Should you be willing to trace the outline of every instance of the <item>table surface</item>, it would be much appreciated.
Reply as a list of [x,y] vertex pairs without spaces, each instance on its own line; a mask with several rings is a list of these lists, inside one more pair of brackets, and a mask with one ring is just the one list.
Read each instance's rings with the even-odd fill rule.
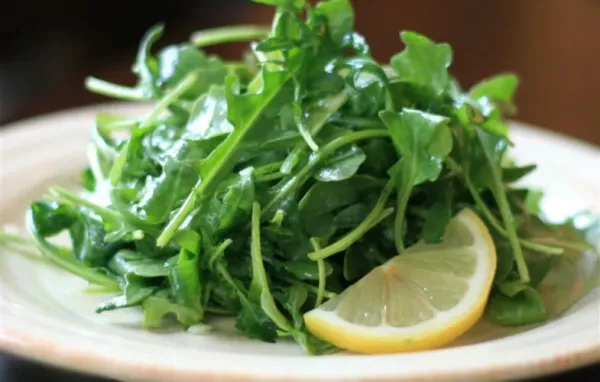
[[[26,360],[10,355],[0,353],[0,381],[5,382],[25,382],[48,381],[75,382],[116,382],[107,379],[96,377],[78,374],[44,365]],[[589,381],[597,379],[600,372],[600,364],[595,364],[587,367],[572,371],[555,375],[532,380],[532,382],[555,382],[577,380]]]

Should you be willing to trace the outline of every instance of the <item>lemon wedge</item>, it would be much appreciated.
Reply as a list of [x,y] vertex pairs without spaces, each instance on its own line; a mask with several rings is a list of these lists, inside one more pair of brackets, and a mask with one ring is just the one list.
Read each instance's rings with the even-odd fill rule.
[[496,267],[496,250],[489,232],[479,217],[470,210],[463,210],[452,219],[447,228],[441,244],[418,244],[373,270],[342,293],[304,315],[305,323],[312,334],[341,348],[362,353],[391,353],[432,349],[446,345],[471,328],[479,319],[483,313],[492,284]]

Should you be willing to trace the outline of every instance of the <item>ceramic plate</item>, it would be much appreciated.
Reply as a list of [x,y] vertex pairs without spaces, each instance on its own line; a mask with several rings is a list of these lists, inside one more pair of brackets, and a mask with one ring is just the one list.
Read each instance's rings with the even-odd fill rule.
[[[238,337],[227,322],[214,323],[221,328],[203,336],[176,331],[148,332],[141,329],[141,312],[135,309],[123,310],[100,315],[94,313],[94,306],[108,296],[89,293],[85,282],[41,261],[3,250],[0,257],[0,349],[55,365],[124,380],[150,381],[341,381],[496,380],[538,375],[571,368],[600,360],[600,290],[594,290],[562,316],[536,328],[523,328],[519,332],[491,330],[483,322],[450,347],[433,351],[397,355],[369,356],[342,353],[317,357],[306,356],[295,343],[267,344]],[[0,223],[19,226],[29,201],[41,195],[49,184],[73,185],[86,162],[85,148],[93,118],[98,110],[139,113],[145,108],[120,104],[80,109],[25,121],[0,130]],[[528,181],[548,191],[543,207],[550,217],[557,219],[586,208],[600,212],[600,152],[598,148],[522,124],[514,124],[512,137],[516,145],[513,152],[521,163],[539,163],[539,169]]]

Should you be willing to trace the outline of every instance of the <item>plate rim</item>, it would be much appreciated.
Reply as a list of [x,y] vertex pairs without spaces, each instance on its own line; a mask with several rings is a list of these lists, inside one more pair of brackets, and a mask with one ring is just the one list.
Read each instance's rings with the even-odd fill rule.
[[[156,378],[161,375],[161,380],[213,380],[246,381],[255,379],[262,381],[278,381],[284,379],[290,381],[302,381],[331,380],[332,374],[322,379],[305,375],[297,376],[282,374],[246,372],[231,372],[226,369],[218,369],[207,367],[184,370],[170,368],[164,364],[151,366],[138,362],[117,362],[102,352],[81,354],[75,349],[69,349],[64,344],[50,343],[6,327],[0,319],[0,350],[44,363],[98,375],[110,375],[132,378]],[[388,375],[364,376],[356,376],[362,381],[378,381],[395,380],[399,378],[416,381],[433,379],[450,380],[456,379],[505,378],[532,377],[567,370],[591,363],[600,361],[600,331],[598,342],[583,349],[572,350],[527,360],[514,359],[512,363],[503,363],[465,369],[453,369],[433,371],[423,369],[405,374],[400,370],[388,370]],[[100,111],[112,111],[141,112],[148,109],[148,105],[118,102],[100,104],[60,111],[19,121],[3,126],[0,130],[0,143],[18,139],[20,135],[32,135],[33,131],[49,128],[58,121],[68,118],[91,116]],[[583,150],[600,157],[600,149],[593,144],[552,131],[542,129],[526,123],[511,121],[511,125],[524,132],[538,134],[546,139],[571,145],[573,150]],[[374,358],[386,357],[390,358],[406,356],[406,353],[386,356],[368,356]],[[335,381],[356,380],[343,377]],[[433,351],[442,352],[446,350]]]

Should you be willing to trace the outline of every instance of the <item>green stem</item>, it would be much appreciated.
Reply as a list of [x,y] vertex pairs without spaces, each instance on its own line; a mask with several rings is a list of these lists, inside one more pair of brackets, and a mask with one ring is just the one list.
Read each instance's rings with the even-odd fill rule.
[[233,241],[232,240],[228,238],[228,239],[224,240],[219,246],[214,249],[212,254],[210,256],[208,264],[211,269],[216,260],[222,256],[225,252],[225,251]]
[[198,81],[198,73],[194,72],[189,74],[181,81],[177,85],[173,90],[158,102],[150,114],[137,130],[145,133],[148,128],[154,125],[157,120],[161,115],[172,103],[178,99]]
[[[575,242],[565,241],[560,239],[550,238],[543,238],[537,237],[535,241],[528,241],[522,240],[521,243],[525,242],[529,245],[522,245],[526,248],[539,252],[545,253],[553,255],[559,255],[563,253],[565,249],[569,249],[578,251],[582,251],[593,250],[594,246],[590,244],[579,244]],[[553,247],[542,243],[545,242],[553,243]],[[554,252],[548,252],[547,253],[548,249],[554,249]],[[560,249],[559,253],[555,252]]]
[[394,239],[396,247],[397,252],[400,253],[405,250],[404,243],[404,232],[405,214],[409,199],[412,191],[412,187],[399,187],[398,190],[398,195],[394,228]]
[[[325,264],[324,260],[317,260],[319,279],[318,292],[317,297],[315,303],[315,307],[318,307],[323,302],[325,289],[326,287],[326,273]],[[316,251],[320,248],[315,248]]]
[[255,182],[258,183],[262,183],[280,179],[286,175],[278,172],[274,173],[261,175],[255,177]]
[[267,316],[282,330],[289,332],[293,329],[286,317],[279,311],[271,293],[268,280],[264,266],[262,254],[260,235],[260,204],[254,201],[252,212],[251,247],[251,252],[253,276],[250,288],[250,294],[255,290],[260,291],[260,303],[261,307]]
[[278,161],[276,162],[270,163],[256,168],[253,172],[253,174],[257,183],[266,182],[278,179],[286,175],[279,171],[283,162],[284,161]]
[[511,246],[519,274],[523,283],[527,283],[530,281],[529,272],[525,258],[521,244],[517,235],[517,230],[514,223],[514,218],[511,211],[506,197],[506,193],[502,192],[496,192],[496,199],[500,213],[504,222],[504,226],[507,231],[508,236],[508,240]]
[[[504,190],[496,191],[492,190],[500,211],[504,225],[504,229],[498,230],[498,232],[503,232],[510,244],[520,277],[522,283],[528,283],[530,280],[529,272],[524,257],[521,243],[517,234],[509,204]],[[477,206],[481,209],[485,216],[490,222],[495,229],[499,227],[499,222],[495,228],[493,223],[495,219],[493,215],[479,195],[479,193],[470,179],[469,171],[462,168],[453,159],[449,158],[446,162],[452,168],[461,168],[464,180],[467,187]]]
[[[346,102],[348,98],[347,94],[343,91],[328,98],[324,106],[313,111],[306,121],[307,128],[307,132],[310,137],[316,137],[328,121]],[[291,173],[295,159],[302,150],[306,147],[307,144],[306,139],[297,143],[284,161],[281,167],[281,171],[286,174]],[[318,151],[313,149],[314,152]]]
[[228,309],[214,306],[208,306],[205,308],[205,312],[217,315],[225,316],[229,316],[233,314],[234,314],[234,312]]
[[47,258],[41,255],[37,243],[30,238],[12,234],[6,232],[0,231],[0,247],[5,247],[18,254],[29,259],[30,260],[47,264],[51,262]]
[[296,189],[302,186],[306,180],[310,177],[313,170],[325,159],[344,146],[354,142],[371,138],[388,137],[389,133],[385,130],[365,130],[352,133],[336,138],[320,149],[319,152],[313,154],[307,164],[295,175],[290,179],[278,190],[273,198],[262,211],[265,216],[270,210],[287,197]]
[[298,117],[294,119],[296,119],[295,123],[297,128],[300,135],[303,139],[305,144],[312,150],[310,151],[316,152],[320,149],[318,145],[314,140],[307,128],[301,116]]
[[102,134],[104,134],[121,131],[130,131],[134,128],[138,126],[143,120],[138,117],[127,116],[111,114],[112,113],[98,113],[96,116],[96,130],[100,130],[97,134],[99,135],[101,130]]
[[82,206],[94,212],[104,219],[115,220],[119,221],[124,218],[118,213],[107,208],[94,203],[86,199],[76,195],[62,187],[58,186],[53,186],[55,187],[51,187],[49,191],[53,194],[66,201],[74,205]]
[[205,47],[224,43],[249,41],[263,38],[269,35],[270,31],[270,28],[265,26],[247,25],[237,25],[239,26],[220,27],[199,31],[192,34],[190,40],[193,45],[197,47]]
[[0,231],[0,244],[5,243],[10,243],[22,245],[35,245],[36,243],[35,241],[30,238],[19,235],[9,233],[4,231]]
[[357,127],[373,129],[385,129],[385,127],[380,120],[367,118],[359,117],[346,116],[338,119],[334,119],[333,122],[341,123],[346,124]]
[[393,100],[393,96],[390,90],[389,83],[386,87],[385,107],[386,110],[391,111],[395,111],[394,103]]
[[501,215],[508,235],[508,239],[513,251],[513,256],[515,260],[521,281],[524,283],[528,283],[530,279],[528,268],[524,256],[521,245],[518,238],[515,225],[514,220],[505,192],[501,191],[495,193],[496,198]]
[[312,260],[321,260],[338,253],[344,251],[359,240],[371,229],[378,225],[382,221],[394,212],[394,208],[390,207],[380,212],[379,215],[370,215],[357,227],[342,238],[334,243],[320,250],[308,254],[308,257]]
[[[317,260],[319,279],[317,295],[315,303],[315,308],[321,305],[323,301],[325,289],[326,289],[326,269],[324,260]],[[321,249],[318,239],[314,238],[310,240],[314,250],[317,251]]]
[[[484,217],[496,232],[508,240],[509,235],[501,224],[496,218],[480,196],[468,176],[465,177],[465,182],[470,193],[474,200],[476,205],[482,213]],[[519,239],[520,244],[526,249],[550,255],[561,255],[564,251],[564,249],[556,246],[550,246],[524,239]]]
[[[283,281],[287,282],[293,285],[301,286],[305,288],[310,292],[316,295],[318,295],[319,291],[318,287],[316,287],[307,283],[299,281],[296,279],[291,278],[286,276],[276,275],[276,277]],[[323,293],[324,298],[330,299],[336,296],[337,296],[337,294],[333,292],[325,290]]]
[[395,183],[393,179],[388,182],[388,183],[380,195],[374,207],[366,218],[355,228],[340,239],[332,244],[324,248],[308,254],[308,257],[312,260],[321,260],[345,250],[364,236],[366,232],[367,232],[378,224],[384,219],[393,213],[393,208],[384,209],[387,201],[395,187]]
[[[468,175],[464,175],[465,184],[471,195],[476,205],[490,226],[501,236],[508,239],[508,234],[502,225],[496,218],[481,197],[472,183],[470,178]],[[556,246],[550,246],[524,239],[518,239],[523,248],[548,255],[560,255],[564,253],[564,249]],[[451,158],[446,158],[448,167],[453,171],[458,173],[462,172],[459,165]]]
[[253,172],[254,175],[260,175],[269,174],[275,171],[278,171],[281,166],[283,162],[284,161],[277,161],[258,167],[256,167]]
[[[316,152],[320,149],[318,145],[313,138],[312,133],[307,126],[301,106],[299,102],[296,102],[293,104],[294,116],[293,120],[299,133],[304,140],[305,144],[314,152]],[[301,86],[296,75],[292,78],[294,85],[294,100],[298,100],[301,99]]]
[[93,77],[86,77],[85,84],[86,89],[92,92],[106,96],[123,100],[136,101],[147,101],[152,98],[146,95],[142,89],[123,86],[115,84]]

